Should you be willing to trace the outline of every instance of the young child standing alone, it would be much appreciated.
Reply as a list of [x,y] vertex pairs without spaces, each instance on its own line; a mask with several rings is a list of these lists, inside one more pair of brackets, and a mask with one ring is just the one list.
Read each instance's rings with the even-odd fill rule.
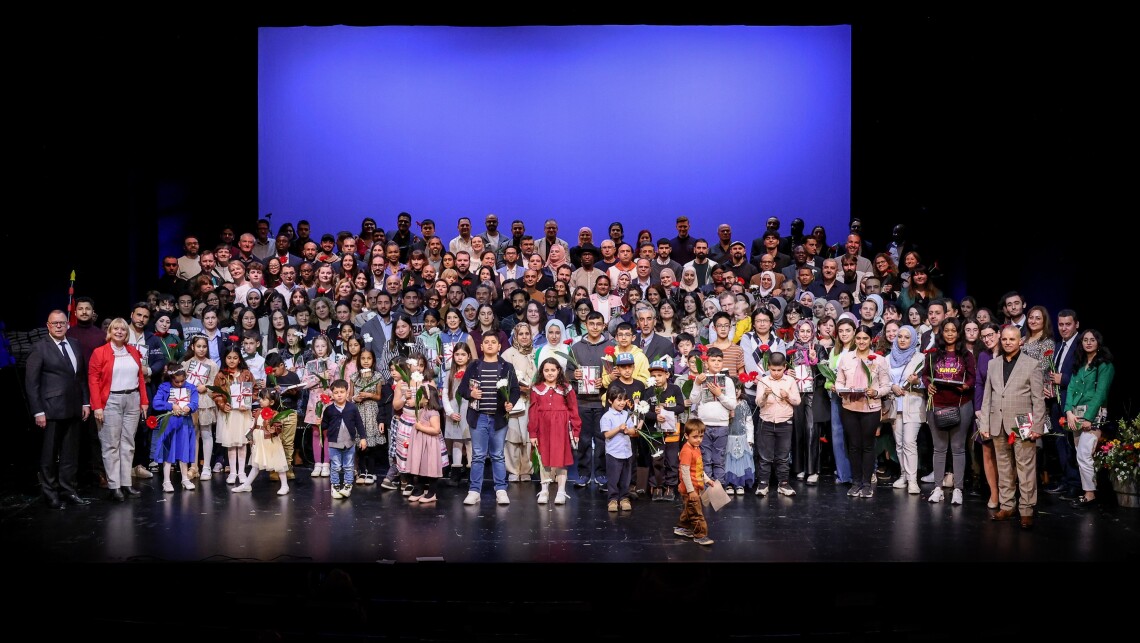
[[700,493],[705,484],[713,481],[704,472],[700,446],[703,439],[705,428],[704,422],[695,418],[687,421],[685,425],[685,443],[681,450],[679,458],[680,480],[679,490],[684,500],[684,509],[674,530],[675,535],[691,538],[698,544],[707,546],[715,542],[707,536],[707,524],[702,511]]
[[349,383],[341,378],[332,382],[330,386],[332,403],[324,409],[320,429],[326,434],[331,467],[332,498],[345,498],[350,496],[352,491],[355,454],[358,442],[361,449],[366,448],[365,429],[357,406],[348,400]]

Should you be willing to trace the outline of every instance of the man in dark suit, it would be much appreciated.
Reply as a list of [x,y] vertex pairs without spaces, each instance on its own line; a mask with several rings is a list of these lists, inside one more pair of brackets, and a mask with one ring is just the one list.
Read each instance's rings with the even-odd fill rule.
[[672,358],[674,350],[672,342],[667,338],[655,333],[656,315],[652,307],[645,307],[637,310],[636,319],[638,330],[638,334],[634,341],[637,346],[642,349],[648,360],[653,361],[665,356]]
[[87,364],[78,341],[67,338],[68,322],[67,314],[60,310],[52,310],[47,319],[48,337],[37,343],[27,359],[26,382],[29,404],[37,426],[44,430],[40,464],[40,481],[45,499],[52,508],[62,508],[63,504],[86,505],[89,501],[80,497],[77,491],[77,474],[80,427],[90,414],[89,390],[87,383]]
[[[1048,390],[1047,400],[1053,427],[1060,427],[1060,421],[1066,401],[1067,388],[1073,372],[1073,367],[1077,352],[1076,340],[1079,330],[1079,322],[1076,312],[1070,309],[1064,309],[1057,313],[1058,336],[1053,354],[1050,358],[1053,364],[1049,378],[1045,384]],[[1071,432],[1059,430],[1056,440],[1047,441],[1056,444],[1056,456],[1059,463],[1060,475],[1058,479],[1042,489],[1049,493],[1060,494],[1068,498],[1074,498],[1083,493]]]
[[[1019,492],[1018,505],[1021,527],[1026,530],[1032,527],[1037,496],[1036,441],[1042,437],[1044,415],[1046,411],[1043,392],[1043,377],[1039,362],[1021,351],[1021,337],[1016,326],[1006,326],[1001,329],[999,356],[991,362],[978,421],[979,433],[983,440],[993,438],[998,476],[1000,510],[990,518],[996,521],[1007,521],[1013,516],[1015,505],[1015,491]],[[1024,435],[1019,432],[1021,420],[1029,424]]]

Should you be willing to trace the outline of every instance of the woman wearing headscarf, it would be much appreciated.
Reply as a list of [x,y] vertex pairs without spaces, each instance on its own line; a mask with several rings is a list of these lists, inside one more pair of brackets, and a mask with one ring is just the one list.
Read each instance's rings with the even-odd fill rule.
[[823,379],[818,368],[819,361],[827,359],[826,350],[818,343],[816,326],[809,318],[798,322],[794,328],[792,342],[786,349],[788,375],[795,379],[801,398],[801,404],[795,407],[793,415],[792,460],[792,471],[798,479],[805,479],[810,486],[818,483],[820,468],[820,430],[815,418],[829,418],[830,402],[826,395],[815,396],[816,387],[822,387]]
[[679,283],[678,292],[683,293],[691,292],[695,291],[700,292],[700,287],[697,276],[696,270],[691,266],[685,266],[682,270],[682,274]]
[[534,360],[536,364],[540,364],[548,358],[555,358],[562,367],[564,371],[567,370],[567,357],[570,347],[563,343],[567,336],[565,327],[560,320],[548,320],[544,329],[546,341],[538,349]]
[[921,384],[919,373],[923,365],[923,354],[919,348],[919,334],[913,326],[901,325],[887,357],[888,372],[891,384],[892,399],[884,400],[884,404],[894,404],[893,433],[901,469],[900,475],[893,485],[895,489],[908,488],[909,494],[919,494],[917,438],[919,430],[926,417],[924,389]]
[[477,314],[479,307],[478,301],[472,297],[467,297],[460,304],[459,309],[467,332],[470,333],[478,326],[478,319]]
[[509,482],[530,482],[532,473],[531,452],[528,429],[529,414],[527,409],[531,387],[534,381],[536,366],[534,342],[529,324],[521,323],[512,327],[511,346],[501,353],[502,359],[513,366],[519,383],[520,397],[508,415],[508,422],[504,450],[504,456]]
[[569,259],[567,255],[567,249],[558,244],[550,246],[545,267],[552,276],[557,276],[558,268],[564,265],[570,265]]

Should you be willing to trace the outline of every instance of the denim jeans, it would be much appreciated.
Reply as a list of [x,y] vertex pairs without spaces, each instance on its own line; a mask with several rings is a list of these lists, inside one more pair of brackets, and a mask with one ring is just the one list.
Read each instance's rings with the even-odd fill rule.
[[344,484],[351,484],[354,479],[354,463],[356,447],[352,446],[347,448],[335,448],[331,447],[328,449],[330,461],[330,478],[332,486],[338,486]]
[[705,475],[720,483],[724,482],[725,465],[728,431],[728,426],[707,426],[701,446]]
[[831,391],[831,426],[832,448],[836,472],[836,483],[843,483],[852,482],[852,474],[850,461],[847,454],[843,423],[840,417],[840,402],[838,393]]
[[489,454],[491,458],[494,487],[496,491],[507,489],[507,475],[504,454],[505,439],[507,430],[506,425],[499,429],[495,429],[493,416],[480,414],[475,426],[471,428],[473,458],[470,469],[470,491],[481,492],[484,474],[485,459]]
[[606,410],[605,408],[580,408],[579,413],[581,417],[582,427],[579,442],[577,464],[577,475],[579,481],[599,480],[605,477],[607,463],[605,455],[605,440],[600,428],[600,421]]

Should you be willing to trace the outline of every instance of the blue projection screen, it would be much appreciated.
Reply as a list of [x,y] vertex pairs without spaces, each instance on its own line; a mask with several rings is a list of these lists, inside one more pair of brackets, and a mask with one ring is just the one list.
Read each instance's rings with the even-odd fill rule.
[[730,223],[735,237],[746,241],[759,235],[768,216],[779,216],[785,235],[792,217],[826,226],[832,238],[840,238],[850,217],[851,29],[847,25],[819,27],[786,26],[332,27],[260,28],[258,38],[259,214],[273,213],[277,221],[309,218],[315,232],[358,229],[363,216],[373,216],[381,228],[391,229],[400,210],[437,221],[444,240],[453,236],[457,217],[470,216],[477,233],[487,212],[498,214],[505,234],[512,219],[523,219],[530,234],[541,237],[543,220],[554,217],[560,224],[560,236],[575,244],[578,226],[591,225],[598,243],[610,221],[622,220],[629,239],[644,227],[657,236],[675,236],[674,219],[684,213],[693,221],[692,234],[714,239],[717,224]]

